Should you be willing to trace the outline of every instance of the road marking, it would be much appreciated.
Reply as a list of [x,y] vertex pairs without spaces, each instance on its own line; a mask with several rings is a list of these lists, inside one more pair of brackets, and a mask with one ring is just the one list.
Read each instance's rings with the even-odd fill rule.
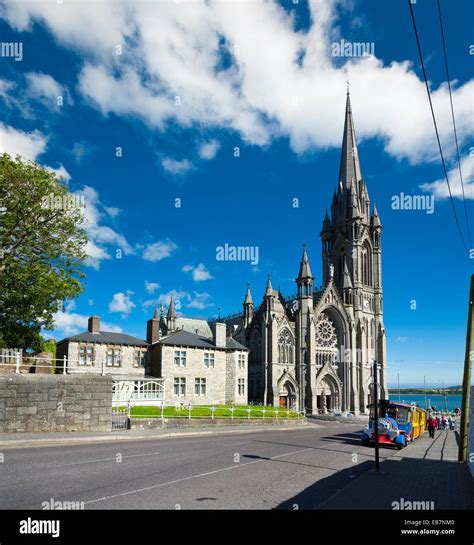
[[[90,463],[96,462],[107,461],[116,460],[117,456],[114,457],[101,459],[100,459],[81,461],[63,465],[55,466],[57,468],[66,467],[74,465]],[[122,459],[126,458],[139,457],[154,455],[160,454],[160,452],[153,452],[151,453],[142,454],[130,455],[126,455],[121,457]]]
[[226,471],[244,467],[248,465],[269,461],[299,453],[300,453],[314,449],[310,448],[306,448],[280,455],[250,462],[243,464],[237,464],[216,470],[179,479],[139,489],[129,491],[84,502],[84,505],[95,503],[128,495],[142,492],[189,480],[215,474]]

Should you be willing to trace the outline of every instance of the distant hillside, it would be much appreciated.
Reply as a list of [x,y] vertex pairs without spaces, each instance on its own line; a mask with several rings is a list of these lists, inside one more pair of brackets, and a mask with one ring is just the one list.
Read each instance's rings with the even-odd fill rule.
[[426,390],[422,388],[400,388],[400,390],[397,388],[389,388],[389,393],[396,394],[400,391],[400,393],[411,394],[429,394],[434,395],[438,394],[443,395],[444,393],[447,395],[462,395],[462,386],[451,386],[444,389],[440,388],[427,388]]

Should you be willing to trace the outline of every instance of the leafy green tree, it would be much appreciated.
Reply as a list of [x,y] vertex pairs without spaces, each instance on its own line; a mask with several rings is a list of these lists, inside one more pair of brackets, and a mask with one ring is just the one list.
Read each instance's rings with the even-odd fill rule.
[[0,345],[40,351],[44,343],[40,334],[41,328],[50,329],[54,327],[53,314],[62,308],[65,300],[75,297],[83,291],[81,267],[86,257],[85,248],[87,237],[83,228],[84,218],[83,209],[69,192],[67,187],[50,172],[33,162],[18,157],[14,159],[3,153],[0,157]]

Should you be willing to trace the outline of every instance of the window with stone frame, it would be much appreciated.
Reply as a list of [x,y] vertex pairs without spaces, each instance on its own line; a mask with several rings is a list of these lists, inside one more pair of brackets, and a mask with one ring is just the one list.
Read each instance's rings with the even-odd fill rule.
[[185,396],[186,394],[186,378],[184,377],[174,377],[174,388],[173,392],[175,396]]
[[206,378],[195,378],[195,395],[201,396],[205,396],[206,394]]
[[93,345],[80,345],[79,348],[79,365],[83,365],[92,366],[94,365],[94,349]]
[[115,367],[120,367],[121,365],[122,358],[121,357],[121,348],[113,347],[109,347],[107,348],[106,357],[106,365],[110,367],[114,366]]
[[186,367],[186,351],[175,350],[174,355],[174,361],[175,367]]
[[238,356],[238,368],[241,369],[245,369],[245,354],[241,353],[239,353]]
[[241,396],[245,395],[245,379],[241,378],[239,378],[238,381],[238,395]]
[[136,367],[145,367],[146,365],[146,350],[140,349],[135,349],[134,351],[134,355],[133,366]]
[[215,354],[212,352],[204,352],[204,367],[207,368],[214,368],[215,364]]

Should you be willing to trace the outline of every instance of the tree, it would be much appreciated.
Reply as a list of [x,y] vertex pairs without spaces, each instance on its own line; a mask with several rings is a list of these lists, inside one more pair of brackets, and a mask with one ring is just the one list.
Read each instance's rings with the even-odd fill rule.
[[56,179],[55,175],[33,162],[18,157],[14,159],[3,153],[0,157],[0,345],[18,348],[40,350],[43,345],[43,340],[40,334],[41,329],[54,329],[54,313],[63,308],[64,301],[75,297],[83,291],[82,280],[85,276],[80,270],[86,256],[85,249],[87,237],[82,225],[85,221],[81,204],[68,190],[65,184]]

